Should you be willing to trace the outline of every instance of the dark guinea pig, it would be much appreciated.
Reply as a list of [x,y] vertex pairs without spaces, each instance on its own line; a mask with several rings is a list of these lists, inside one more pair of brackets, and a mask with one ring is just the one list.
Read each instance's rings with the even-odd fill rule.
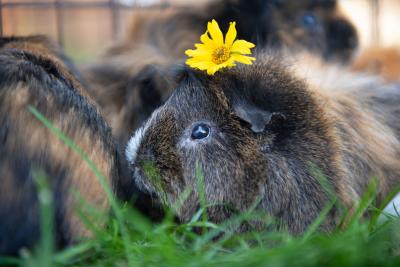
[[[291,64],[297,67],[289,68],[286,60],[278,56],[258,55],[256,63],[251,66],[241,66],[209,76],[193,70],[186,70],[182,76],[181,81],[171,96],[136,132],[127,145],[126,155],[134,173],[133,178],[140,189],[155,195],[166,205],[174,207],[184,192],[192,192],[177,210],[178,217],[183,221],[189,221],[199,208],[196,166],[203,172],[206,202],[212,206],[208,210],[208,219],[219,224],[237,212],[243,212],[256,203],[256,210],[266,212],[277,220],[277,229],[287,229],[292,233],[301,233],[311,224],[332,199],[326,187],[330,188],[343,207],[350,208],[358,202],[373,177],[379,177],[378,190],[378,203],[396,186],[400,185],[400,87],[386,86],[372,78],[361,77],[347,72],[336,66],[327,66],[312,58],[295,58]],[[342,213],[339,206],[332,209],[321,229],[329,231],[336,225]],[[322,187],[321,174],[328,184]],[[263,227],[260,222],[254,226],[258,229]]]
[[216,19],[225,33],[230,21],[236,21],[238,29],[238,38],[255,42],[258,47],[287,47],[293,50],[306,48],[327,59],[338,60],[349,60],[357,45],[357,34],[351,23],[339,12],[336,1],[332,0],[255,0],[251,1],[239,0],[224,0],[222,1],[213,1],[203,6],[194,6],[183,9],[169,9],[158,11],[148,10],[138,11],[135,15],[130,32],[124,41],[119,43],[108,51],[99,61],[84,70],[85,77],[91,86],[90,91],[102,109],[106,119],[112,127],[113,131],[119,142],[125,144],[129,138],[128,134],[137,128],[151,113],[155,108],[161,105],[170,94],[175,86],[174,82],[168,79],[171,65],[179,63],[183,60],[185,50],[193,47],[193,43],[198,42],[201,34],[205,32],[207,22]]
[[[87,203],[107,213],[109,206],[108,200],[98,179],[84,160],[75,152],[70,149],[28,110],[30,106],[35,108],[55,126],[62,131],[82,149],[105,177],[107,183],[116,193],[121,184],[118,168],[119,156],[109,128],[90,98],[85,96],[86,92],[69,67],[70,61],[65,62],[53,48],[56,47],[45,37],[14,37],[12,38],[0,38],[0,207],[0,255],[15,255],[22,247],[33,248],[40,236],[40,226],[38,192],[34,179],[34,172],[43,172],[48,181],[54,201],[54,221],[57,244],[61,246],[78,240],[83,237],[88,237],[92,234],[82,221],[77,208],[80,202],[75,193],[79,194]],[[94,219],[83,208],[82,213],[87,215],[89,220]],[[100,226],[104,224],[97,219],[94,224]]]
[[95,99],[102,111],[107,121],[110,125],[119,144],[126,144],[132,132],[158,107],[166,100],[176,83],[168,77],[171,77],[169,64],[163,57],[157,58],[158,56],[154,55],[151,48],[143,48],[141,49],[132,51],[131,55],[134,55],[134,61],[128,61],[125,56],[118,56],[106,59],[103,63],[93,65],[83,71],[85,79],[89,83],[88,92]]
[[295,49],[306,49],[321,55],[324,59],[339,60],[345,62],[349,60],[358,45],[358,39],[356,30],[352,24],[340,11],[336,0],[255,0],[251,1],[236,0],[220,1],[212,4],[207,8],[205,13],[209,20],[214,18],[223,25],[225,32],[230,21],[236,21],[238,26],[239,38],[252,41],[259,47],[287,47],[292,50]]
[[167,58],[181,58],[185,50],[192,47],[193,43],[198,41],[198,37],[205,31],[204,25],[213,18],[221,25],[221,29],[226,32],[230,22],[235,21],[237,25],[239,39],[243,39],[253,42],[259,47],[287,47],[291,49],[308,49],[327,59],[348,61],[358,44],[357,32],[352,24],[340,11],[336,0],[221,0],[219,1],[212,1],[202,6],[196,5],[190,7],[162,10],[159,14],[146,12],[135,14],[130,32],[125,41],[110,50],[108,55],[115,55],[127,52],[138,47],[145,43],[159,53]]

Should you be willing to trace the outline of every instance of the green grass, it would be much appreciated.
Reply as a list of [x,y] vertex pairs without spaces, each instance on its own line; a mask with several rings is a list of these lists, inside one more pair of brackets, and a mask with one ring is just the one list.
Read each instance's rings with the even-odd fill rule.
[[[52,199],[43,173],[36,172],[36,179],[40,196],[42,237],[37,247],[31,251],[22,251],[20,258],[0,258],[0,264],[16,264],[20,266],[36,266],[40,267],[57,266],[187,266],[230,266],[396,266],[400,266],[400,219],[389,215],[385,222],[378,223],[379,209],[373,207],[375,193],[373,184],[359,205],[354,214],[345,220],[347,225],[328,234],[319,233],[317,229],[330,207],[328,207],[304,235],[294,237],[284,232],[253,232],[242,234],[235,233],[233,229],[243,221],[256,216],[264,216],[250,211],[222,225],[216,225],[208,221],[205,213],[199,211],[188,224],[175,224],[172,210],[161,223],[152,223],[126,204],[120,203],[110,194],[110,189],[106,184],[102,183],[112,205],[112,211],[107,226],[103,229],[95,229],[89,218],[81,218],[87,221],[87,225],[94,233],[92,240],[84,240],[78,244],[59,251],[54,251],[51,214]],[[31,107],[31,112],[72,149],[82,157],[97,175],[100,181],[104,178],[83,151],[78,148],[70,139],[52,125],[36,110]],[[371,218],[366,219],[361,216],[367,210],[371,212]],[[203,235],[194,234],[193,228],[202,228]],[[199,186],[203,187],[201,171],[197,168],[199,179]],[[206,205],[204,196],[200,196],[203,211]],[[222,234],[222,238],[214,239]]]

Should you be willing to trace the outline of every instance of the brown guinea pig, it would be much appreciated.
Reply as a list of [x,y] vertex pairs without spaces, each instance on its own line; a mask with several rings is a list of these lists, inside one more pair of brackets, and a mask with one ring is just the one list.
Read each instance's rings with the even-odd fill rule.
[[[43,172],[47,179],[54,199],[53,207],[55,231],[58,245],[65,245],[84,237],[88,237],[92,235],[85,226],[76,210],[79,201],[76,197],[76,192],[89,204],[107,213],[109,205],[108,200],[98,179],[85,161],[65,144],[28,110],[30,106],[35,108],[55,126],[61,130],[83,150],[106,178],[106,183],[115,190],[120,183],[118,167],[119,157],[109,127],[97,109],[85,95],[85,91],[81,84],[46,38],[36,37],[28,37],[18,38],[0,38],[0,203],[0,255],[15,255],[23,247],[32,248],[40,237],[38,192],[33,178],[36,171]],[[105,222],[94,222],[100,225]],[[83,208],[83,214],[87,213]]]
[[389,82],[393,82],[400,81],[400,49],[393,47],[371,47],[362,50],[360,54],[357,56],[352,64],[352,70],[360,72],[365,72],[378,75],[382,77],[385,81]]
[[69,57],[67,57],[62,49],[50,38],[44,35],[32,35],[28,36],[16,36],[6,37],[4,36],[0,38],[0,49],[20,49],[24,51],[31,51],[32,53],[46,55],[51,56],[54,63],[61,64],[65,65],[67,70],[69,71],[64,74],[69,75],[70,80],[77,79],[81,84],[86,85],[79,70],[78,69]]
[[[400,185],[400,86],[386,86],[372,78],[360,77],[335,66],[328,66],[301,55],[289,62],[278,56],[258,55],[254,65],[225,70],[212,76],[192,70],[185,70],[181,81],[171,96],[136,132],[127,145],[126,154],[134,173],[133,177],[139,188],[158,196],[163,204],[174,207],[184,192],[192,192],[177,210],[178,217],[183,221],[189,221],[199,208],[198,177],[196,170],[198,165],[203,173],[206,203],[212,206],[208,210],[208,219],[219,224],[237,212],[243,212],[256,204],[256,210],[266,212],[277,220],[277,229],[284,228],[295,234],[303,232],[316,218],[330,201],[329,191],[321,183],[320,172],[340,202],[348,209],[358,202],[373,177],[379,177],[379,188],[378,203],[396,186]],[[334,208],[321,228],[327,232],[336,225],[341,215],[341,209]],[[261,230],[264,226],[259,222],[254,227]]]
[[135,14],[133,23],[129,35],[125,40],[109,50],[105,56],[96,63],[84,70],[85,77],[91,86],[90,91],[103,110],[106,119],[110,124],[119,142],[125,144],[129,138],[128,134],[134,130],[150,115],[152,111],[166,100],[175,86],[174,82],[168,79],[171,65],[180,64],[183,60],[185,50],[193,47],[194,43],[199,42],[199,37],[205,30],[207,22],[216,19],[225,33],[230,21],[237,21],[238,38],[244,39],[255,42],[258,47],[287,47],[291,49],[309,49],[324,58],[341,61],[350,59],[353,52],[357,45],[357,34],[351,23],[340,14],[335,0],[255,0],[251,1],[239,0],[224,0],[222,1],[213,1],[201,7],[195,6],[181,10],[176,8],[158,11],[146,10]]

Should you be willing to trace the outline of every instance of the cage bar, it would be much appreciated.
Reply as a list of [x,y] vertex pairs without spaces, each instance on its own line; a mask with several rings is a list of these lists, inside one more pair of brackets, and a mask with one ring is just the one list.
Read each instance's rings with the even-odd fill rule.
[[61,47],[63,47],[65,43],[64,34],[64,28],[63,24],[64,18],[63,20],[62,0],[55,0],[54,3],[55,12],[56,16],[56,22],[57,40]]
[[2,13],[3,5],[2,0],[0,0],[0,36],[3,36],[3,18]]
[[372,42],[374,45],[378,45],[380,42],[380,33],[379,29],[380,25],[380,1],[378,0],[370,0],[371,11],[372,25],[371,30]]
[[117,0],[109,0],[109,4],[111,15],[111,24],[112,22],[111,29],[111,35],[113,39],[116,39],[118,35],[119,23],[119,7],[117,2],[115,1]]

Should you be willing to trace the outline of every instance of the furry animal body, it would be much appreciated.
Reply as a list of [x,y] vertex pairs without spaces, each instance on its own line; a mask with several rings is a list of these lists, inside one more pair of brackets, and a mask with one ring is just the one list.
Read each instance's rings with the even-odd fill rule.
[[99,104],[117,139],[122,145],[127,142],[130,134],[159,106],[169,97],[176,84],[172,78],[175,67],[182,64],[185,50],[193,47],[194,43],[199,42],[199,36],[204,33],[206,23],[216,18],[225,33],[230,21],[237,21],[238,37],[256,43],[258,48],[267,47],[273,49],[287,48],[292,51],[307,49],[325,59],[335,61],[348,61],[358,44],[356,30],[352,25],[340,12],[337,2],[333,0],[251,0],[225,0],[221,1],[212,1],[204,6],[181,9],[173,8],[156,11],[140,11],[134,15],[131,28],[125,40],[112,47],[103,58],[83,71],[90,85],[90,93]]
[[[70,138],[83,150],[106,178],[106,183],[116,192],[120,182],[118,166],[119,156],[110,129],[91,100],[71,69],[72,63],[61,56],[57,47],[46,38],[37,36],[18,38],[0,38],[0,182],[0,255],[15,255],[23,247],[32,248],[40,236],[38,191],[34,181],[35,174],[42,173],[47,178],[54,202],[54,221],[57,244],[61,246],[92,235],[83,223],[77,210],[80,195],[83,201],[107,213],[109,205],[108,200],[98,179],[83,159],[75,152],[70,149],[29,111],[29,107],[33,107]],[[100,226],[106,222],[94,221]],[[83,210],[83,214],[88,214]]]
[[[211,206],[208,210],[208,218],[218,224],[235,214],[244,212],[256,203],[256,211],[265,212],[277,220],[277,229],[286,229],[295,234],[303,232],[332,200],[332,194],[341,204],[332,209],[321,229],[327,231],[334,228],[343,214],[342,206],[349,209],[356,205],[374,177],[378,177],[378,205],[389,193],[400,185],[400,167],[399,163],[400,147],[400,85],[384,85],[379,79],[357,75],[337,66],[328,65],[307,54],[282,57],[258,54],[256,64],[223,71],[211,77],[193,70],[184,71],[179,84],[164,105],[157,109],[129,141],[126,154],[133,172],[133,179],[142,190],[157,195],[163,204],[173,207],[187,189],[191,192],[176,213],[182,221],[189,221],[200,206],[196,170],[199,165],[204,177],[205,199]],[[331,193],[322,184],[320,175],[326,179],[328,188],[332,189]],[[253,228],[264,229],[263,222],[255,222]],[[239,230],[248,230],[247,225]]]

